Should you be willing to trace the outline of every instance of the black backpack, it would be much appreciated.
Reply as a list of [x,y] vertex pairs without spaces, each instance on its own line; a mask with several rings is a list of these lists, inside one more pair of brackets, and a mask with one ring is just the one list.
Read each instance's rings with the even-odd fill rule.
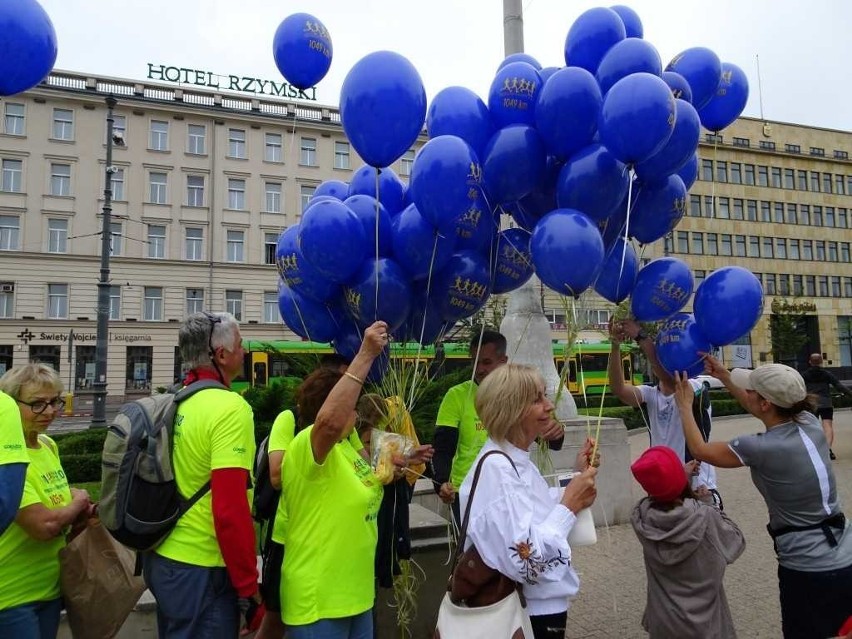
[[[255,482],[252,509],[253,518],[260,523],[274,518],[277,510],[281,492],[272,486],[269,464],[268,449],[270,436],[268,434],[258,447],[257,453],[254,465],[254,474]],[[296,412],[292,410],[294,421],[298,422]],[[299,432],[298,423],[294,432]]]
[[98,510],[102,523],[117,541],[137,551],[148,551],[159,545],[172,530],[181,516],[210,490],[209,481],[188,499],[183,499],[179,493],[174,473],[173,452],[174,421],[179,403],[200,391],[209,388],[228,389],[216,380],[199,380],[173,393],[159,394],[125,403],[108,428],[102,456],[102,492]]

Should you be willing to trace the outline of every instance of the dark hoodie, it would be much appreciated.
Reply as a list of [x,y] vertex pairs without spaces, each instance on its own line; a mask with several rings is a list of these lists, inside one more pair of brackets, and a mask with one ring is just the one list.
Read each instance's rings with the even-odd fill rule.
[[667,511],[651,506],[654,502],[645,497],[635,507],[630,520],[643,549],[647,578],[647,602],[642,624],[652,639],[681,639],[692,637],[727,639],[737,637],[722,583],[726,566],[738,558],[745,548],[745,541],[738,526],[714,507],[689,499]]

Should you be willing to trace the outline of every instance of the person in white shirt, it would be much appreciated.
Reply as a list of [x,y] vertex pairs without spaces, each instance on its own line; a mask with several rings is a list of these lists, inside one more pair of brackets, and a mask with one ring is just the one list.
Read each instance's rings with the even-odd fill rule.
[[[485,564],[522,585],[536,639],[560,639],[564,638],[569,600],[578,593],[579,580],[571,561],[571,551],[567,538],[576,521],[576,514],[593,503],[596,497],[595,478],[597,470],[589,461],[595,444],[590,438],[578,456],[576,467],[581,473],[573,478],[565,489],[550,487],[530,459],[529,448],[539,435],[552,427],[553,405],[546,396],[544,382],[537,370],[529,366],[506,364],[493,372],[482,382],[476,394],[475,407],[489,435],[474,465],[489,451],[501,450],[506,455],[491,455],[484,462],[471,505],[465,550],[474,544]],[[461,512],[466,512],[474,474],[468,473],[460,489]]]

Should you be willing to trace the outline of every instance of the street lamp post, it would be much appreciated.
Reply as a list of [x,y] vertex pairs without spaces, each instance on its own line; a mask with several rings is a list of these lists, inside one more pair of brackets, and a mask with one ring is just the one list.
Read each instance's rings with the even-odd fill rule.
[[111,95],[106,98],[107,112],[106,160],[105,173],[104,197],[101,238],[101,258],[100,275],[98,283],[96,346],[93,413],[91,425],[94,429],[106,427],[106,403],[108,340],[108,327],[110,303],[110,268],[112,193],[112,175],[116,170],[112,163],[113,143],[123,146],[123,138],[114,139],[114,121],[113,110],[116,104],[115,98]]

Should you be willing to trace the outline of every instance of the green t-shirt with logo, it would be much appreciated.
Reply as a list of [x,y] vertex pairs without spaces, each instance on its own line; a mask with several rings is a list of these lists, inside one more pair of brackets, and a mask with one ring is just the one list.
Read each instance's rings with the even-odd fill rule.
[[[48,541],[39,541],[30,536],[14,521],[0,538],[0,611],[31,602],[54,600],[60,596],[59,575],[59,552],[65,545],[65,539],[62,535]],[[39,439],[39,449],[25,448],[29,462],[20,509],[40,503],[51,510],[69,505],[72,499],[67,479],[56,451],[56,444],[49,438],[42,435]]]
[[29,463],[30,458],[27,452],[21,421],[20,411],[16,401],[6,393],[0,392],[0,465],[19,463]]
[[[174,450],[173,456],[177,485],[181,496],[187,499],[193,496],[211,477],[213,469],[238,468],[252,471],[256,448],[254,436],[253,414],[250,405],[238,394],[224,389],[204,389],[180,403],[175,423]],[[171,533],[156,549],[156,553],[177,561],[204,567],[224,567],[224,562],[214,528],[211,495],[209,491],[180,518]],[[249,509],[251,505],[252,490],[247,486],[246,497]]]
[[377,515],[384,489],[370,467],[347,439],[333,446],[322,466],[315,463],[310,438],[312,426],[297,434],[288,447],[282,478],[285,489],[281,496],[289,517],[285,533],[286,552],[282,571],[281,596],[282,619],[286,625],[304,625],[323,619],[340,618],[360,614],[372,608],[374,601],[374,562],[377,540]]
[[449,388],[439,408],[436,420],[436,426],[458,428],[458,443],[455,455],[453,459],[450,480],[454,487],[458,490],[487,438],[487,432],[476,412],[474,401],[478,387],[476,383],[470,380]]

